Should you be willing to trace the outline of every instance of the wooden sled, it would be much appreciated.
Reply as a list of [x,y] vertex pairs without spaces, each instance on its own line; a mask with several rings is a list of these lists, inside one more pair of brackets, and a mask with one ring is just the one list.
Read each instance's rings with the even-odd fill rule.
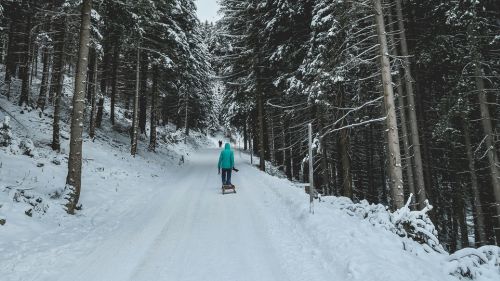
[[228,190],[232,190],[233,193],[236,193],[236,190],[234,185],[222,185],[222,194],[225,194]]

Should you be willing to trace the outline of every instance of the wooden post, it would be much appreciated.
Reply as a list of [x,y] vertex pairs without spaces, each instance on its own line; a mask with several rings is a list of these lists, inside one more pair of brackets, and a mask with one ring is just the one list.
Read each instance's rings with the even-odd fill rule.
[[308,125],[309,149],[309,185],[310,205],[310,212],[314,214],[313,204],[315,187],[314,189],[314,178],[313,180],[314,172],[313,162],[312,147],[312,125],[310,122]]

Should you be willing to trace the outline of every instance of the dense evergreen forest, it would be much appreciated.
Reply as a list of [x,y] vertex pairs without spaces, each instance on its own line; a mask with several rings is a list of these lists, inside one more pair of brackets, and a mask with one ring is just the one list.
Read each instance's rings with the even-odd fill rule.
[[414,193],[413,209],[422,208],[429,202],[434,208],[431,216],[439,231],[441,240],[450,250],[493,243],[500,237],[500,189],[498,151],[499,147],[500,115],[500,3],[496,1],[421,1],[407,0],[344,1],[328,0],[284,1],[247,1],[221,0],[223,18],[213,25],[209,48],[215,59],[212,65],[224,83],[226,119],[254,143],[253,150],[261,156],[260,169],[265,170],[264,158],[282,169],[290,179],[307,181],[307,124],[312,123],[315,134],[314,159],[314,187],[323,195],[338,195],[399,208]]
[[[149,131],[149,149],[154,151],[157,141],[156,126],[172,123],[179,129],[183,128],[188,135],[190,128],[199,129],[213,127],[215,118],[212,113],[212,98],[210,84],[211,69],[196,13],[196,6],[192,0],[166,1],[100,1],[40,0],[2,1],[0,38],[2,43],[0,51],[4,74],[2,93],[9,99],[15,91],[19,91],[19,98],[15,102],[29,110],[34,109],[39,110],[41,118],[48,107],[52,107],[50,116],[53,120],[53,131],[52,148],[57,151],[61,150],[60,137],[61,110],[71,109],[70,104],[63,104],[63,97],[73,92],[74,85],[70,162],[67,183],[74,191],[69,199],[68,211],[73,212],[77,205],[81,181],[81,154],[82,124],[88,131],[90,138],[94,138],[103,121],[109,122],[118,130],[129,130],[131,138],[131,154],[136,155],[138,135]],[[131,129],[121,128],[115,122],[120,115],[133,118]],[[32,88],[33,77],[40,77],[41,83]],[[12,87],[18,80],[20,87]]]
[[[137,153],[138,135],[148,135],[150,150],[155,151],[157,127],[172,124],[187,135],[190,129],[208,131],[218,129],[219,124],[244,136],[244,150],[250,149],[260,157],[259,168],[266,171],[266,162],[278,168],[291,180],[309,182],[308,124],[312,124],[313,140],[314,189],[323,196],[346,196],[355,201],[365,200],[399,209],[411,198],[411,207],[418,210],[432,204],[431,218],[438,230],[441,242],[451,251],[467,247],[498,243],[500,239],[500,121],[500,2],[495,0],[434,1],[428,0],[220,0],[222,19],[214,23],[199,23],[193,0],[122,1],[114,0],[2,0],[0,7],[0,51],[1,93],[26,110],[38,110],[41,118],[51,118],[53,123],[52,149],[60,151],[61,110],[72,110],[67,187],[69,191],[67,209],[70,214],[76,212],[81,185],[82,153],[82,134],[84,129],[92,139],[103,122],[112,123],[123,116],[132,118],[131,128],[113,128],[130,132],[132,156]],[[73,95],[73,104],[63,103],[65,95]],[[218,95],[224,97],[220,107],[217,100]],[[33,86],[34,78],[42,82]]]

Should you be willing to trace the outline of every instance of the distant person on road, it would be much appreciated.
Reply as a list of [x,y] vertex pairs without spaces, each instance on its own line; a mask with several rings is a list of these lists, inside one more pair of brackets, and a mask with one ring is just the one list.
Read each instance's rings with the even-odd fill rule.
[[226,143],[224,148],[221,152],[219,157],[218,166],[218,173],[221,174],[221,168],[222,170],[222,184],[225,185],[232,185],[231,182],[231,173],[233,168],[234,170],[234,154],[230,147],[230,143]]
[[220,140],[218,141],[219,147],[220,149],[222,146],[222,140]]

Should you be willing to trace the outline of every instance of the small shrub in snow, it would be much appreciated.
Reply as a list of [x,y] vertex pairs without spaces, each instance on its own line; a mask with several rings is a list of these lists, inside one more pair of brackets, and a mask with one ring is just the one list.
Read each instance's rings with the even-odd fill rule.
[[25,155],[32,157],[36,155],[34,155],[35,149],[35,147],[31,139],[22,139],[19,145],[19,149],[20,149],[22,154]]
[[0,126],[0,146],[6,147],[11,145],[12,143],[12,135],[10,123],[10,119],[7,115],[4,120]]
[[25,214],[31,217],[34,211],[35,212],[40,214],[44,214],[48,211],[49,205],[45,203],[42,197],[32,194],[25,190],[18,190],[14,193],[13,200],[16,202],[23,202],[29,205],[29,207],[25,212]]

